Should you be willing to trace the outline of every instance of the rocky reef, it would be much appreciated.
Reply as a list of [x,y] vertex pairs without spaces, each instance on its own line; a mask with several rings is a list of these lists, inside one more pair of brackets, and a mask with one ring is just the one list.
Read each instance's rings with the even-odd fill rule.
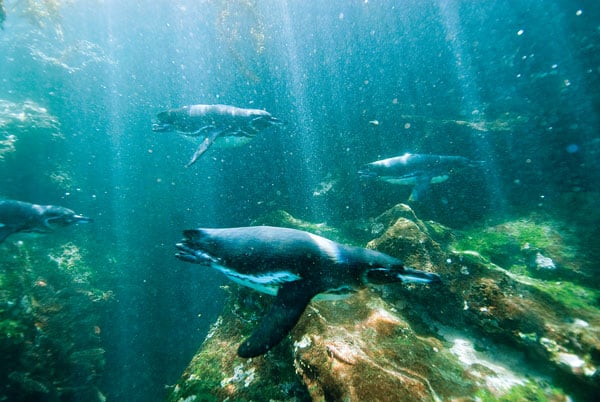
[[[400,258],[417,269],[437,272],[444,279],[441,287],[397,284],[366,289],[344,300],[312,302],[286,340],[265,355],[251,359],[242,359],[236,356],[237,346],[251,331],[270,303],[270,298],[233,285],[227,288],[229,301],[197,354],[170,393],[169,401],[273,400],[278,401],[388,401],[493,400],[514,401],[528,400],[543,401],[592,400],[600,391],[600,315],[597,288],[589,285],[585,257],[577,247],[576,236],[565,235],[556,222],[537,216],[508,220],[493,226],[462,231],[452,230],[434,222],[421,221],[407,205],[399,204],[369,222],[373,236],[366,246]],[[281,212],[259,219],[259,223],[303,228],[317,232],[343,235],[338,230],[300,221]]]
[[104,351],[101,342],[100,312],[112,298],[112,292],[98,289],[94,272],[86,263],[85,252],[73,243],[48,248],[27,246],[23,241],[4,242],[0,260],[0,353],[3,357],[0,367],[0,401],[69,401],[73,400],[102,401],[106,399],[97,386],[104,367]]

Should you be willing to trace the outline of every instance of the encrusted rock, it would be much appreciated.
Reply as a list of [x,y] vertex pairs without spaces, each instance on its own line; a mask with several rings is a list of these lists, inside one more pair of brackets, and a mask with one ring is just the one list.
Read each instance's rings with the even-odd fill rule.
[[[174,401],[194,395],[221,400],[252,400],[256,398],[292,401],[307,400],[388,401],[470,400],[474,394],[483,399],[504,396],[510,400],[545,397],[549,400],[564,401],[568,399],[559,389],[546,386],[549,375],[566,382],[567,392],[576,392],[583,396],[594,395],[599,389],[599,313],[596,304],[599,292],[568,282],[544,280],[513,272],[493,263],[476,249],[455,250],[454,243],[466,237],[434,223],[420,221],[408,206],[400,204],[375,219],[372,225],[383,225],[383,229],[374,231],[368,246],[400,258],[414,268],[435,272],[442,276],[443,285],[436,287],[395,284],[362,291],[344,300],[336,302],[311,302],[287,339],[264,356],[245,361],[234,354],[240,341],[250,333],[272,299],[235,287],[220,324],[192,362],[169,400]],[[539,232],[531,222],[519,225],[530,233]],[[281,214],[287,226],[295,221],[286,214]],[[486,245],[481,250],[495,252]],[[310,231],[310,226],[303,222],[303,228]],[[560,255],[553,245],[553,255]]]

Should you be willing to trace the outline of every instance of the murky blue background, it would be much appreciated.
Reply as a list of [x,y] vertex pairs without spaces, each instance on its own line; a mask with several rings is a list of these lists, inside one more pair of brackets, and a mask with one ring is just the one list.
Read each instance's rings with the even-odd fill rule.
[[[40,203],[65,205],[96,219],[82,234],[99,271],[112,256],[107,280],[117,296],[101,326],[107,361],[102,390],[113,400],[162,400],[165,385],[174,383],[199,346],[222,305],[221,276],[177,261],[172,255],[182,229],[199,226],[242,226],[268,211],[282,209],[309,221],[334,223],[374,216],[407,197],[411,189],[367,186],[357,180],[356,170],[364,163],[409,152],[459,155],[488,162],[485,168],[456,175],[443,185],[433,187],[426,202],[414,207],[421,217],[458,228],[505,213],[540,209],[565,193],[597,191],[599,183],[600,6],[594,1],[543,1],[481,2],[442,0],[374,1],[78,1],[62,4],[56,14],[39,15],[25,9],[25,3],[6,0],[7,17],[0,35],[0,99],[13,102],[34,101],[58,118],[65,140],[57,150],[31,144],[31,158],[0,180],[0,196]],[[162,110],[193,103],[219,103],[265,109],[287,123],[284,127],[266,130],[245,148],[208,151],[192,168],[183,168],[196,146],[172,134],[151,132],[152,119]],[[47,183],[43,169],[48,159],[59,160],[76,180],[70,192]],[[321,182],[333,182],[335,190],[325,196],[314,195]]]

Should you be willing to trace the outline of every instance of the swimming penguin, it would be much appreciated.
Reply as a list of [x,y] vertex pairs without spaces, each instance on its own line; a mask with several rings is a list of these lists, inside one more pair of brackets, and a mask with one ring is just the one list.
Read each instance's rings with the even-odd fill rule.
[[4,241],[9,235],[20,232],[48,233],[59,227],[68,226],[72,224],[92,222],[92,219],[78,214],[71,210],[60,206],[48,205],[40,205],[14,200],[0,200],[0,243]]
[[404,155],[376,161],[363,165],[358,172],[359,176],[364,179],[378,179],[389,183],[401,185],[414,185],[413,189],[408,201],[419,201],[422,195],[426,192],[430,185],[446,181],[450,175],[460,169],[468,167],[480,167],[485,163],[481,161],[474,161],[461,156],[455,156],[420,154],[414,154],[406,153]]
[[238,347],[238,356],[246,358],[262,355],[280,342],[296,324],[311,299],[320,294],[349,294],[366,285],[405,282],[438,283],[440,279],[438,275],[405,267],[400,260],[374,250],[344,245],[310,233],[294,229],[264,226],[220,229],[193,229],[183,231],[184,239],[176,245],[178,251],[176,257],[184,261],[212,267],[220,271],[233,281],[261,292],[276,296],[268,312],[251,335]]
[[274,117],[265,110],[240,108],[227,105],[207,105],[199,104],[186,106],[161,112],[157,116],[158,123],[153,124],[152,130],[156,132],[168,132],[173,131],[188,137],[202,137],[202,141],[186,167],[191,166],[217,140],[224,146],[239,146],[248,143],[257,133],[270,126],[282,124],[280,120]]

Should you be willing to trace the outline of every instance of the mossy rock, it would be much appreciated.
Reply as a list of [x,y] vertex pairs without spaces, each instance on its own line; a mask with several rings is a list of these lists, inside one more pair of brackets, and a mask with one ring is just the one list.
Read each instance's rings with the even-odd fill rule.
[[193,401],[211,402],[215,401],[232,400],[244,402],[268,400],[279,401],[307,401],[305,388],[296,374],[292,361],[290,340],[286,339],[266,355],[250,359],[241,359],[236,352],[240,342],[251,333],[260,318],[255,310],[263,315],[269,300],[265,300],[260,295],[245,288],[227,287],[228,295],[227,302],[223,314],[212,327],[204,342],[167,398],[168,402]]
[[329,226],[323,223],[313,223],[296,218],[284,210],[277,210],[264,215],[256,219],[252,222],[252,225],[260,225],[284,227],[302,230],[328,238],[328,239],[344,243],[348,243],[348,241],[338,229]]
[[568,401],[567,396],[558,388],[550,386],[549,384],[530,380],[523,384],[512,386],[509,391],[499,396],[493,394],[483,389],[478,391],[475,396],[480,402],[516,402],[527,401],[531,402]]
[[[485,228],[477,228],[460,233],[455,240],[451,243],[451,247],[458,251],[476,251],[491,262],[504,268],[514,273],[550,279],[576,279],[578,268],[577,252],[573,239],[560,233],[555,222],[547,221],[536,222],[530,219],[520,219]],[[548,261],[546,265],[540,263],[540,261]]]

